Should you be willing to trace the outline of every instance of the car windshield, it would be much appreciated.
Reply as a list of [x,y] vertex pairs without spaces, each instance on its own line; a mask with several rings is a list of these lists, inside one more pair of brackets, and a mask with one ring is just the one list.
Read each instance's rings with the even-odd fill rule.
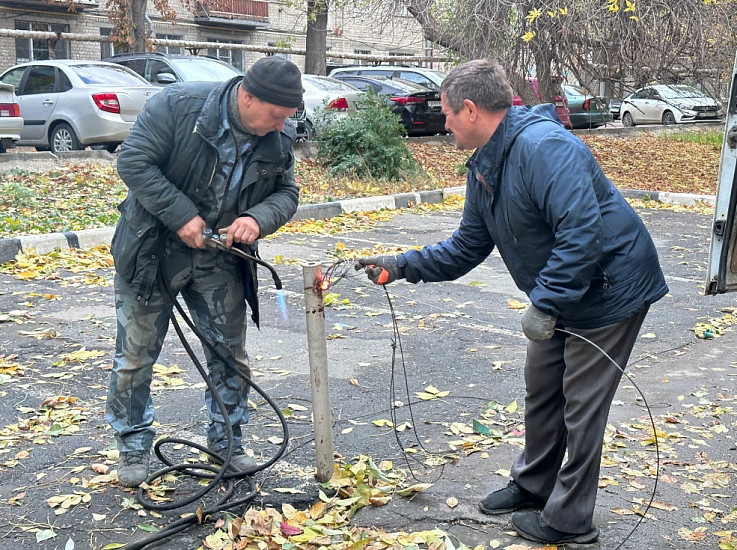
[[228,80],[236,76],[241,76],[244,74],[234,67],[216,60],[192,56],[189,58],[179,58],[171,59],[172,63],[181,74],[182,80],[187,81],[205,81],[220,82]]
[[413,93],[421,91],[429,91],[429,89],[417,84],[403,80],[397,79],[392,79],[381,77],[377,77],[376,80],[381,82],[390,88],[392,88],[396,91],[404,93]]
[[86,84],[97,85],[97,84],[106,85],[133,86],[151,85],[147,81],[123,67],[113,65],[91,64],[79,64],[70,66],[70,67],[75,74]]
[[303,87],[307,90],[311,91],[330,92],[353,92],[358,91],[358,89],[344,82],[334,79],[326,77],[316,78],[317,77],[307,78],[303,76],[302,81]]
[[664,99],[691,98],[705,98],[707,96],[698,90],[689,86],[678,85],[680,86],[665,86],[657,88],[656,89]]

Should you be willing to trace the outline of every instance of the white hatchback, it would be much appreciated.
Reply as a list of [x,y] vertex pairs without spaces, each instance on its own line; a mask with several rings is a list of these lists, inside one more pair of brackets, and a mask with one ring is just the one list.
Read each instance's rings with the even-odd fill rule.
[[20,140],[20,136],[23,125],[23,119],[20,115],[20,109],[14,91],[14,86],[0,82],[0,153],[6,152],[7,149],[14,147],[16,142]]
[[23,146],[34,146],[39,150],[51,150],[54,154],[83,149],[88,146],[103,146],[112,152],[127,136],[145,102],[163,88],[151,84],[129,69],[115,64],[98,61],[66,60],[48,60],[19,64],[9,69],[0,76],[0,81],[14,86],[23,119],[23,127],[17,144]]
[[630,127],[639,124],[657,124],[670,125],[678,123],[716,121],[720,119],[722,115],[721,107],[718,102],[700,91],[690,86],[682,85],[654,85],[642,88],[627,96],[622,102],[620,109],[620,116],[623,126]]

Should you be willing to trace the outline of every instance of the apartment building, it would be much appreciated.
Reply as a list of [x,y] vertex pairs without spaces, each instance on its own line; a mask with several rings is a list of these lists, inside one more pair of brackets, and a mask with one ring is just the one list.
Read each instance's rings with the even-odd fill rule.
[[[169,0],[177,15],[175,22],[163,21],[150,0],[148,6],[152,34],[157,38],[213,43],[205,50],[185,50],[181,47],[161,46],[157,49],[170,53],[212,55],[244,70],[266,53],[229,49],[230,44],[290,47],[301,49],[305,48],[306,15],[291,2],[254,0]],[[424,40],[420,26],[407,12],[401,0],[386,0],[386,4],[379,7],[330,9],[327,35],[328,67],[360,63],[354,60],[331,57],[332,52],[363,54],[381,56],[426,56],[437,55],[428,41]],[[69,12],[67,0],[0,0],[0,27],[9,29],[109,35],[113,27],[108,18],[105,0],[74,0],[75,12]],[[47,58],[102,59],[115,53],[111,43],[0,37],[0,71],[20,62]],[[304,69],[304,56],[293,55],[291,60]]]

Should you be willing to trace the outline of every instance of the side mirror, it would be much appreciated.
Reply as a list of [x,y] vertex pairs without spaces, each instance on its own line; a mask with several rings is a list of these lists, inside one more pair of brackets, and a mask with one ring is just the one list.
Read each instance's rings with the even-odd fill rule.
[[176,78],[173,74],[169,73],[161,73],[156,76],[156,82],[160,84],[166,85],[171,84],[176,82]]

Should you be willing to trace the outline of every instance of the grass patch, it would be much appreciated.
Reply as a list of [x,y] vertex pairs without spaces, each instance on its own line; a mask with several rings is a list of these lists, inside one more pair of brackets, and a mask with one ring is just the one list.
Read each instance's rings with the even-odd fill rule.
[[663,139],[679,142],[685,142],[703,145],[710,145],[720,152],[722,146],[724,133],[719,130],[708,130],[704,131],[682,132],[670,133],[663,135]]

